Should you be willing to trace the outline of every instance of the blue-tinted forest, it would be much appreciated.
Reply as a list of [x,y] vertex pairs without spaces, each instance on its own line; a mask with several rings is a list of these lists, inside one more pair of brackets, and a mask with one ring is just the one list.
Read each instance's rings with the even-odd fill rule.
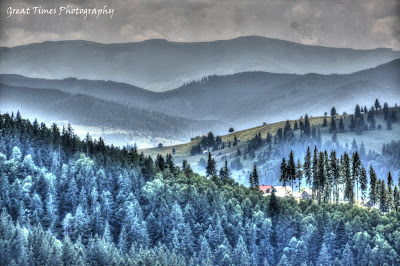
[[[398,265],[400,261],[400,222],[398,180],[385,182],[386,177],[377,177],[373,206],[358,207],[354,204],[353,185],[354,169],[366,169],[361,163],[353,168],[354,155],[341,154],[347,168],[343,168],[338,153],[334,160],[323,152],[311,157],[316,163],[310,174],[316,192],[314,200],[303,200],[299,202],[291,198],[277,198],[274,194],[265,198],[257,188],[257,171],[253,171],[251,188],[240,186],[230,177],[228,167],[218,172],[209,165],[211,176],[207,178],[194,173],[186,162],[182,164],[173,161],[171,156],[153,158],[144,156],[131,147],[122,149],[104,144],[103,140],[79,139],[70,127],[60,129],[55,125],[49,126],[26,120],[18,115],[1,114],[0,122],[0,265]],[[325,186],[321,185],[321,178],[326,176],[327,162],[338,162],[339,177],[348,177],[344,184],[349,181],[347,203],[331,203],[335,198],[326,199]],[[289,163],[282,166],[282,179],[289,182],[296,174],[289,154]],[[358,178],[365,173],[361,172],[356,173]],[[371,194],[366,194],[370,202]]]

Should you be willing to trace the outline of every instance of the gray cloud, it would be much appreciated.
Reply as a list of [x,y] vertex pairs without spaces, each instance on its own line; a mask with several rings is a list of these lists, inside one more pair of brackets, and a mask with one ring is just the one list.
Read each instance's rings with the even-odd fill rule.
[[[198,0],[132,0],[55,0],[6,0],[0,2],[0,46],[13,46],[50,40],[82,39],[104,43],[140,41],[153,38],[163,38],[168,40],[189,42],[228,39],[248,35],[256,35],[287,40],[306,44],[363,49],[385,47],[400,50],[400,2],[396,0],[261,0]],[[19,8],[37,6],[53,8],[62,5],[78,6],[84,8],[102,7],[106,5],[116,9],[111,21],[107,15],[98,19],[89,16],[85,21],[81,16],[58,16],[14,15],[7,19],[6,11],[8,7]]]

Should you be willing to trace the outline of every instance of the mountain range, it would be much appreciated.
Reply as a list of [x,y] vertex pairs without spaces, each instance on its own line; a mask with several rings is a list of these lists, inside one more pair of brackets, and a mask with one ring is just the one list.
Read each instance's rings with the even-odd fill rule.
[[20,86],[18,87],[5,84],[0,84],[0,112],[17,112],[18,110],[26,117],[30,119],[37,118],[48,123],[57,122],[68,122],[77,125],[81,125],[87,128],[87,132],[91,131],[89,127],[98,127],[102,132],[104,139],[104,134],[107,135],[107,140],[113,139],[113,144],[124,145],[133,141],[140,141],[147,139],[163,138],[163,139],[184,141],[193,136],[206,133],[210,129],[216,130],[224,124],[218,121],[194,120],[185,118],[175,117],[158,112],[136,107],[131,105],[109,101],[79,93],[74,94],[55,89],[35,88]]
[[400,57],[400,52],[388,49],[358,50],[304,45],[281,40],[255,36],[248,36],[234,39],[209,42],[187,43],[171,42],[164,40],[149,40],[141,42],[116,44],[103,44],[85,41],[63,41],[38,43],[8,48],[4,47],[0,48],[0,74],[17,74],[33,78],[58,79],[73,77],[81,79],[100,80],[110,80],[126,83],[152,91],[164,91],[173,89],[204,77],[213,75],[224,76],[244,72],[255,71],[275,73],[304,74],[310,73],[325,74],[347,74],[384,64]]
[[[269,122],[279,121],[306,114],[313,115],[322,115],[325,111],[329,112],[331,107],[335,106],[338,112],[353,112],[354,105],[363,102],[373,102],[377,97],[393,105],[400,101],[400,58],[377,67],[349,74],[333,74],[329,75],[313,74],[298,75],[294,74],[278,74],[262,72],[247,72],[224,76],[211,76],[200,81],[187,84],[177,89],[164,92],[152,92],[128,84],[106,81],[79,80],[74,78],[58,80],[34,79],[16,75],[0,75],[1,106],[8,106],[8,109],[23,108],[49,115],[51,110],[47,103],[56,102],[65,104],[65,108],[55,114],[60,115],[65,113],[64,117],[84,123],[83,118],[75,119],[83,108],[94,111],[85,119],[94,124],[104,118],[113,112],[123,118],[124,123],[116,118],[107,122],[125,129],[129,123],[135,124],[135,118],[139,121],[151,121],[151,117],[168,117],[171,128],[167,131],[172,133],[173,128],[183,130],[189,124],[190,132],[200,132],[200,121],[204,121],[209,127],[202,131],[213,130],[218,132],[228,125],[241,129],[258,125],[264,121]],[[145,117],[140,118],[128,113],[139,113]],[[94,120],[90,116],[100,116]],[[55,100],[51,95],[58,95]],[[56,103],[54,111],[59,108]],[[94,103],[89,105],[85,101]],[[302,110],[301,115],[297,110]]]

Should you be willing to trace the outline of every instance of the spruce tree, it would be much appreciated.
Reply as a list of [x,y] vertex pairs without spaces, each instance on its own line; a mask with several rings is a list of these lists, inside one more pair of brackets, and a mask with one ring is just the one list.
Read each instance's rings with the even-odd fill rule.
[[371,164],[370,167],[370,171],[369,169],[370,179],[370,190],[369,194],[370,204],[371,206],[375,206],[377,204],[378,196],[378,191],[377,176]]
[[363,165],[362,167],[361,165],[360,175],[359,182],[360,180],[361,197],[362,202],[365,202],[366,198],[366,194],[368,183],[367,172]]
[[282,162],[280,168],[281,171],[280,180],[278,181],[282,182],[284,187],[286,186],[286,182],[288,181],[287,168],[286,159],[284,158],[283,157]]
[[304,134],[306,137],[310,137],[311,131],[311,129],[309,119],[307,114],[305,115],[304,130]]
[[326,118],[325,116],[323,122],[322,127],[326,127],[328,123]]
[[211,156],[211,153],[209,153],[206,169],[206,175],[207,177],[211,177],[215,175],[216,175],[217,171],[216,168],[216,164],[214,160]]
[[389,211],[393,208],[393,187],[394,185],[392,176],[390,171],[389,171],[387,180],[387,203]]
[[399,212],[400,210],[400,192],[398,186],[395,186],[393,193],[393,207],[394,211]]
[[293,187],[296,177],[296,167],[294,159],[294,154],[292,150],[291,151],[289,156],[289,160],[287,163],[286,173],[287,175],[287,179],[291,184],[292,190],[292,194],[293,192]]
[[288,136],[287,135],[290,130],[291,132],[291,125],[289,120],[287,120],[283,131],[283,137],[286,142]]
[[354,184],[353,179],[351,173],[350,159],[347,153],[344,153],[343,157],[342,168],[342,174],[345,185],[344,195],[345,199],[347,199],[349,203],[354,203],[354,198],[355,200],[354,193]]
[[341,117],[339,123],[339,132],[345,132],[346,130],[344,124],[343,117]]
[[294,128],[293,129],[294,131],[299,129],[298,123],[299,122],[295,121]]
[[356,123],[355,119],[353,115],[351,115],[350,118],[350,124],[349,128],[351,132],[354,132],[356,129]]
[[335,107],[332,107],[331,112],[331,117],[335,117],[337,112],[336,111]]
[[385,180],[379,180],[378,183],[379,203],[379,209],[383,212],[388,212],[389,210],[387,195],[388,196]]
[[380,109],[381,107],[380,103],[379,102],[377,98],[374,105],[376,110]]
[[303,178],[303,174],[302,165],[300,161],[300,159],[298,159],[296,167],[296,180],[298,180],[298,186],[297,184],[298,190],[299,191],[300,191],[302,178]]
[[331,118],[331,123],[329,131],[330,133],[334,133],[338,131],[337,130],[336,123],[334,117]]
[[256,165],[254,165],[254,167],[252,175],[252,187],[256,189],[259,189],[259,177],[257,171]]
[[311,186],[313,181],[312,178],[311,160],[311,152],[309,147],[308,146],[307,151],[304,160],[304,166],[303,164],[304,170],[306,185]]
[[383,109],[384,113],[384,120],[388,120],[390,119],[389,114],[389,110],[388,105],[385,101]]
[[359,195],[358,194],[359,190],[360,172],[361,162],[357,151],[353,154],[352,163],[352,179],[354,184],[355,182],[356,186],[356,201],[360,200],[359,199]]

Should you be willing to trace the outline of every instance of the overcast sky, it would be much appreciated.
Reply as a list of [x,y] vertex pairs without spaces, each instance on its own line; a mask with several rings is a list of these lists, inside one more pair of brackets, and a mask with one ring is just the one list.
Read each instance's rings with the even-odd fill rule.
[[[161,38],[173,41],[191,42],[229,39],[241,36],[256,35],[287,40],[304,44],[365,49],[384,47],[400,50],[400,0],[199,0],[184,1],[180,0],[57,0],[1,0],[0,33],[0,46],[14,46],[36,42],[79,39],[105,43],[133,42],[156,38]],[[67,5],[88,8],[108,6],[116,9],[112,19],[105,15],[97,18],[89,16],[84,20],[81,15],[67,16],[49,15],[45,16],[29,15],[13,15],[7,19],[7,7],[20,8],[38,6],[46,8],[56,8]]]

